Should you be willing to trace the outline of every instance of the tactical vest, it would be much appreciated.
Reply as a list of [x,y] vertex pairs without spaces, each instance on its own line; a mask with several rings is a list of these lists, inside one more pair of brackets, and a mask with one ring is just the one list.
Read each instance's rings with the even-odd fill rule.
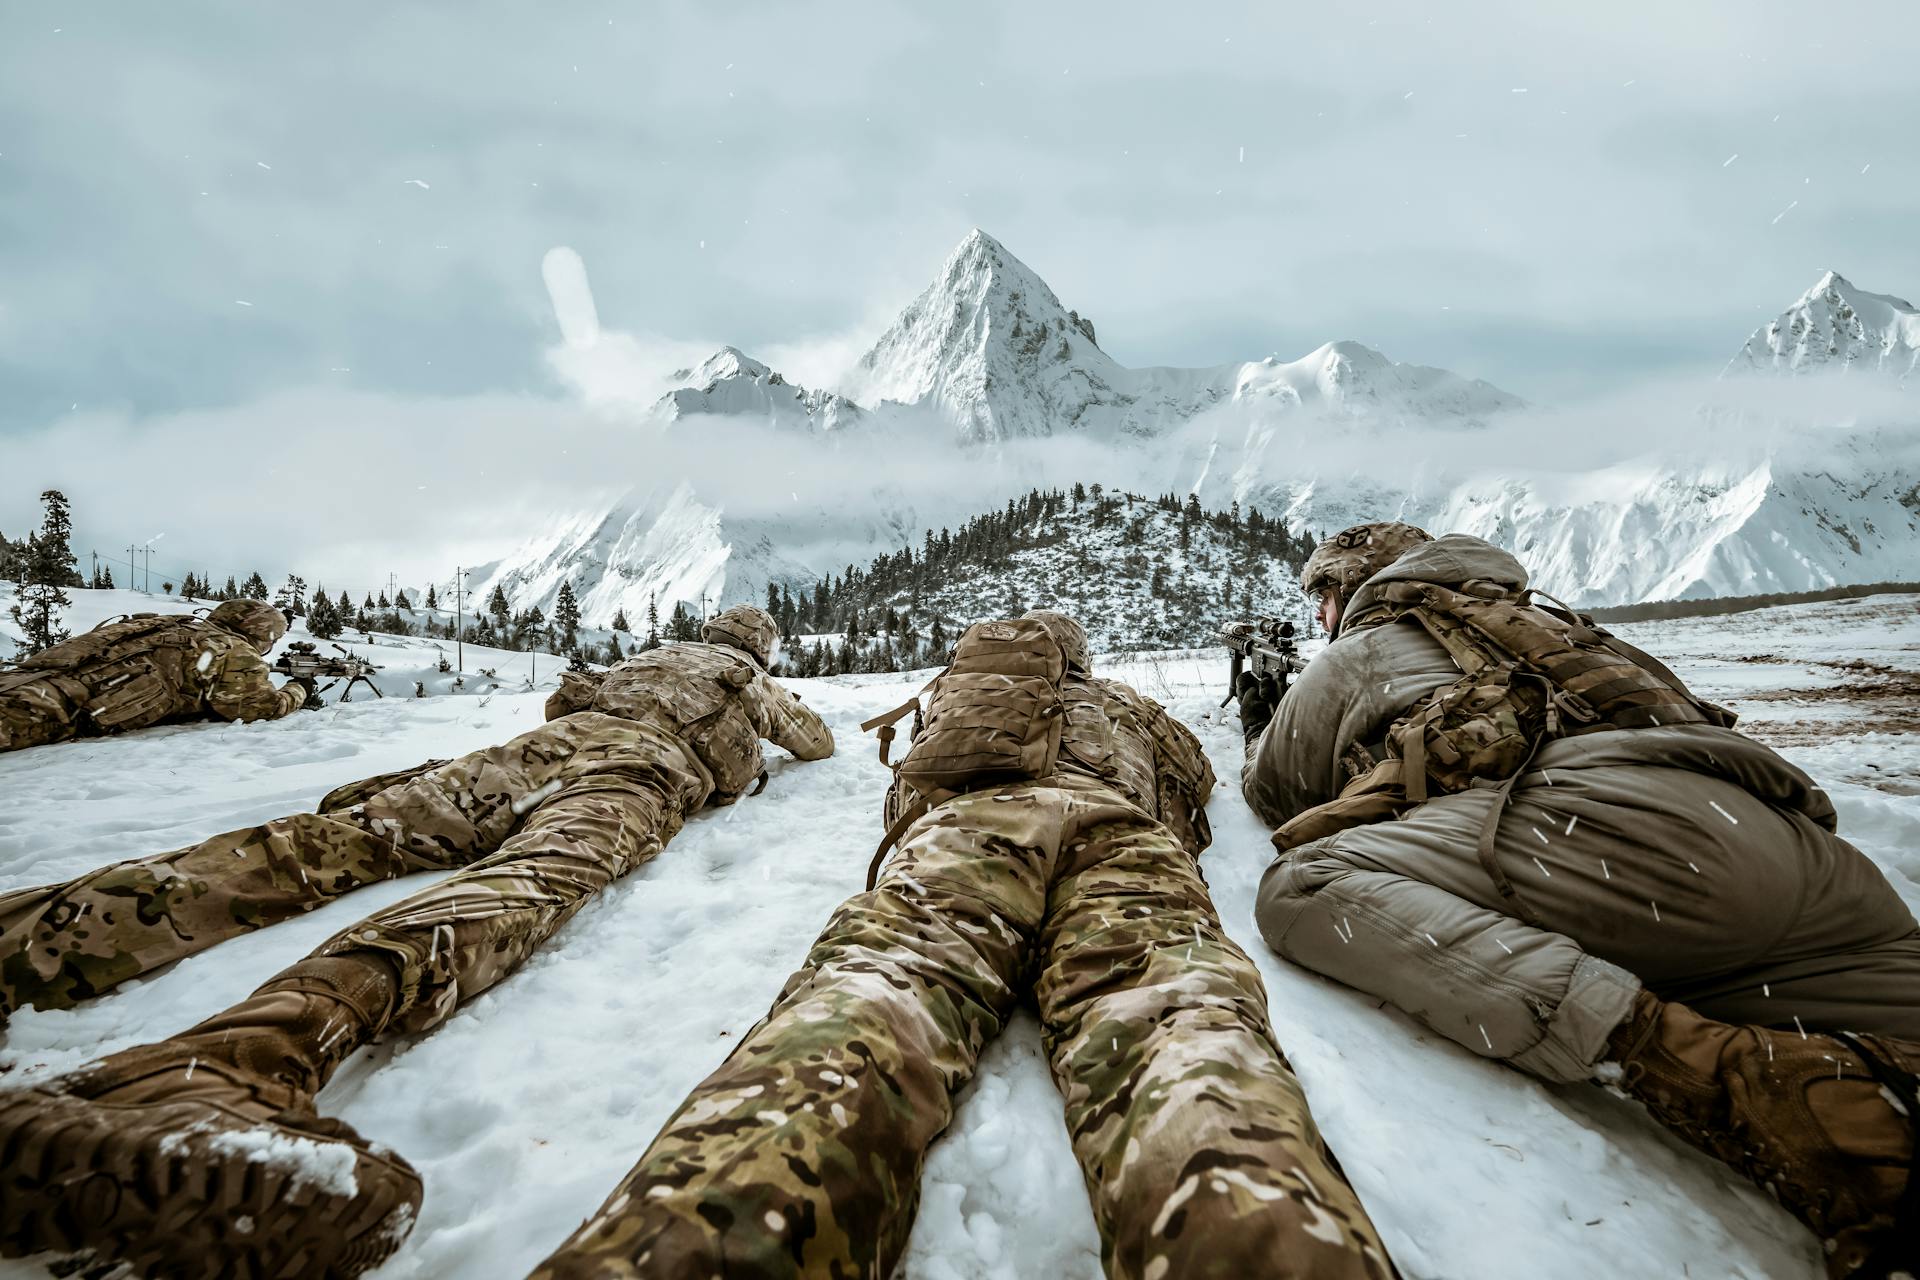
[[715,644],[682,643],[641,654],[625,661],[602,683],[591,708],[634,719],[648,718],[674,728],[715,779],[712,803],[723,805],[733,802],[766,773],[759,731],[746,711],[745,692],[759,675],[759,669],[740,652]]
[[861,725],[863,731],[879,730],[881,760],[886,764],[896,722],[911,712],[914,717],[908,754],[895,766],[884,810],[889,826],[869,869],[868,888],[874,887],[882,860],[906,828],[932,805],[977,788],[1048,776],[1058,769],[1066,710],[1059,691],[1067,670],[1064,651],[1039,619],[1022,618],[973,624],[959,637],[950,665],[922,691],[929,697],[923,711],[919,696]]
[[1479,858],[1516,915],[1533,920],[1494,858],[1493,840],[1508,792],[1545,741],[1587,733],[1681,724],[1733,725],[1734,713],[1696,698],[1668,667],[1563,605],[1535,603],[1534,592],[1474,580],[1456,587],[1412,581],[1388,584],[1376,603],[1342,625],[1343,634],[1396,623],[1420,626],[1444,648],[1463,675],[1417,702],[1389,726],[1379,745],[1351,744],[1341,757],[1350,779],[1336,799],[1299,814],[1276,832],[1272,840],[1283,851],[1361,824],[1394,818],[1433,796],[1487,787],[1499,792],[1481,832]]

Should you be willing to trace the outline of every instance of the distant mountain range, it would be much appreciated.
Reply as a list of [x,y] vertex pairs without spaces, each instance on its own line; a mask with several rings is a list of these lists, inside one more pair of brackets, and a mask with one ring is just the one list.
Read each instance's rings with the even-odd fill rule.
[[[844,483],[803,495],[777,516],[729,514],[729,496],[665,475],[609,504],[557,516],[512,555],[475,571],[469,585],[483,597],[500,585],[516,608],[550,607],[562,581],[571,580],[589,622],[659,610],[765,599],[769,583],[796,588],[988,506],[973,483],[994,466],[1010,474],[1005,493],[1080,479],[1199,494],[1211,509],[1236,501],[1321,536],[1364,518],[1394,518],[1487,537],[1519,553],[1541,585],[1578,604],[1789,590],[1914,576],[1920,552],[1920,477],[1898,448],[1920,436],[1920,408],[1901,426],[1838,432],[1807,458],[1769,449],[1713,458],[1677,439],[1655,452],[1575,474],[1503,463],[1499,448],[1469,447],[1530,407],[1494,385],[1435,368],[1400,363],[1356,341],[1329,342],[1305,356],[1186,368],[1125,368],[1100,349],[1093,321],[1066,307],[1040,277],[988,235],[975,229],[834,390],[803,388],[731,346],[674,376],[679,384],[649,411],[649,430],[766,429],[783,447],[824,451]],[[1728,376],[1858,372],[1903,387],[1920,364],[1920,312],[1898,298],[1868,293],[1830,272],[1776,320],[1753,334],[1728,367]],[[1362,468],[1316,466],[1313,443],[1331,434],[1412,432],[1428,443],[1459,432],[1463,464],[1391,481]],[[887,460],[905,455],[939,461],[919,480],[896,478]],[[1030,473],[1062,441],[1076,450],[1054,475]]]

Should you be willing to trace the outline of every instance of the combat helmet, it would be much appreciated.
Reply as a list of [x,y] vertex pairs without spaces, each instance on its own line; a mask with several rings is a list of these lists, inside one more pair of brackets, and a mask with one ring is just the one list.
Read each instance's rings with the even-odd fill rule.
[[1416,526],[1395,521],[1380,521],[1353,525],[1320,543],[1302,566],[1301,589],[1310,599],[1329,589],[1335,590],[1343,612],[1360,585],[1379,571],[1401,558],[1411,548],[1433,540],[1432,536]]
[[237,599],[220,603],[208,616],[208,622],[246,638],[263,654],[288,631],[288,620],[281,610],[266,602],[249,599]]
[[745,652],[754,658],[762,668],[770,667],[779,636],[777,626],[770,614],[756,606],[743,604],[730,607],[703,624],[700,632],[701,640],[707,643],[729,646]]
[[1024,616],[1041,622],[1063,651],[1068,667],[1084,673],[1090,672],[1089,640],[1083,627],[1074,619],[1055,610],[1037,608],[1028,611]]

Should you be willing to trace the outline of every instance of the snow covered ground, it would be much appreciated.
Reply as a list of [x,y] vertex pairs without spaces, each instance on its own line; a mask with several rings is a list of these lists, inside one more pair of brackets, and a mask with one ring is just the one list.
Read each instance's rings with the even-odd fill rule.
[[[593,901],[521,972],[422,1039],[398,1039],[359,1053],[322,1095],[320,1105],[410,1158],[427,1183],[421,1224],[381,1277],[520,1277],[594,1209],[684,1095],[763,1013],[835,904],[858,889],[877,833],[884,772],[856,723],[905,697],[922,677],[862,676],[793,683],[839,736],[839,754],[820,764],[776,763],[765,795],[694,818],[657,861]],[[1216,655],[1183,653],[1102,667],[1169,705],[1202,735],[1224,784],[1209,806],[1216,839],[1203,864],[1227,928],[1261,964],[1279,1037],[1306,1085],[1321,1124],[1407,1277],[1732,1277],[1810,1280],[1821,1273],[1812,1240],[1757,1191],[1659,1133],[1634,1107],[1589,1087],[1547,1088],[1429,1036],[1396,1012],[1272,958],[1251,923],[1252,898],[1271,846],[1233,787],[1240,751],[1237,720],[1215,709],[1225,665]],[[0,888],[43,882],[303,808],[343,781],[495,743],[540,722],[543,692],[366,700],[266,724],[181,726],[0,756]],[[1843,826],[1920,910],[1920,596],[1888,596],[1622,628],[1812,771],[1834,793]],[[1099,1277],[1096,1236],[1032,1018],[1023,1014],[992,1047],[929,1165],[903,1278]],[[163,1036],[221,1008],[352,920],[428,883],[424,878],[363,890],[304,919],[231,942],[74,1012],[18,1014],[0,1049],[7,1084],[26,1083],[127,1045]],[[411,690],[398,645],[382,647],[400,692]],[[39,1263],[4,1263],[0,1278],[46,1276]]]

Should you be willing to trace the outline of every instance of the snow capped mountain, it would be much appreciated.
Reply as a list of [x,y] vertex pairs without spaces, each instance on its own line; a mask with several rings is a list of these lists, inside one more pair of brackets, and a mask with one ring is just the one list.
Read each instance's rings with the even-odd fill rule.
[[729,345],[691,369],[676,370],[673,380],[685,384],[662,397],[654,411],[668,421],[696,414],[729,414],[744,419],[760,419],[775,427],[831,433],[858,424],[866,415],[859,405],[833,392],[811,391],[788,382],[782,375]]
[[1354,341],[1331,342],[1295,361],[1282,363],[1276,357],[1236,366],[1230,398],[1235,401],[1260,401],[1299,406],[1378,423],[1414,419],[1446,423],[1479,423],[1495,414],[1522,408],[1525,402],[1480,379],[1467,379],[1443,369],[1393,362],[1376,350]]
[[847,381],[853,395],[933,407],[954,424],[962,441],[972,444],[1077,431],[1112,438],[1152,438],[1218,404],[1256,398],[1272,408],[1306,405],[1353,417],[1454,417],[1477,420],[1521,405],[1521,401],[1490,385],[1442,370],[1397,364],[1359,342],[1333,342],[1292,363],[1277,358],[1200,368],[1124,368],[1098,347],[1092,321],[1065,307],[1042,279],[991,237],[975,228],[949,256],[940,274],[865,354]]
[[[1302,476],[1289,472],[1282,437],[1271,424],[1256,424],[1229,454],[1230,468],[1211,454],[1201,478],[1210,503],[1233,497],[1324,535],[1364,519],[1402,519],[1433,530],[1472,533],[1512,549],[1528,566],[1537,585],[1580,605],[1808,590],[1846,583],[1911,580],[1920,574],[1920,478],[1911,461],[1920,436],[1914,425],[1825,430],[1785,445],[1704,457],[1700,448],[1681,443],[1595,470],[1569,473],[1501,466],[1498,457],[1467,457],[1461,470],[1434,472],[1412,487],[1389,486],[1364,475]],[[1865,292],[1830,272],[1777,320],[1754,335],[1727,368],[1729,373],[1763,372],[1791,376],[1841,372],[1904,378],[1920,356],[1920,313],[1898,299]],[[1744,425],[1739,417],[1704,410],[1701,417],[1737,429]]]
[[1713,462],[1677,465],[1650,459],[1560,481],[1457,487],[1429,517],[1431,528],[1477,534],[1512,549],[1532,571],[1536,585],[1583,605],[1807,590],[1847,583],[1910,580],[1920,567],[1920,513],[1902,502],[1902,484],[1911,504],[1913,478],[1873,467],[1874,446],[1867,440],[1844,436],[1830,445],[1830,471],[1808,471],[1775,454],[1749,464]]
[[[985,232],[971,231],[842,383],[842,394],[802,388],[731,346],[682,372],[653,415],[667,429],[699,417],[704,432],[769,425],[807,455],[856,442],[830,491],[779,493],[773,517],[710,480],[704,493],[668,477],[606,506],[565,518],[472,579],[483,593],[501,585],[515,608],[550,607],[561,582],[570,579],[589,623],[658,606],[761,600],[769,583],[796,587],[976,513],[955,477],[1010,458],[1011,489],[1098,479],[1155,492],[1173,484],[1219,509],[1236,500],[1321,536],[1365,519],[1393,518],[1486,536],[1520,553],[1542,587],[1581,605],[1790,590],[1920,576],[1920,486],[1912,425],[1823,431],[1786,452],[1744,448],[1709,458],[1705,434],[1685,427],[1646,455],[1575,473],[1513,463],[1494,429],[1525,404],[1497,387],[1440,369],[1397,363],[1357,341],[1331,342],[1304,356],[1188,368],[1125,368],[1100,349],[1092,321],[1067,308],[1040,277]],[[1920,364],[1920,312],[1900,299],[1869,293],[1831,273],[1744,346],[1728,369],[1793,375],[1858,369],[1905,380]],[[1051,437],[1080,441],[1082,475],[1027,475],[1022,445]],[[916,481],[873,474],[874,451],[912,437],[896,456],[933,462]],[[1370,455],[1409,443],[1444,464],[1398,468],[1399,480],[1377,474]],[[1337,465],[1320,445],[1332,438],[1359,445],[1363,462]],[[760,448],[754,466],[790,474]],[[1447,433],[1470,431],[1455,448]]]
[[549,614],[562,582],[572,581],[583,619],[603,626],[623,609],[631,620],[644,619],[651,601],[664,619],[680,601],[697,610],[705,601],[763,599],[768,582],[797,585],[814,579],[813,571],[788,559],[767,531],[725,528],[720,509],[700,502],[689,485],[681,483],[634,491],[607,507],[565,517],[530,538],[514,554],[471,570],[467,592],[481,610],[497,586],[517,610],[538,606]]
[[1803,373],[1831,369],[1850,372],[1858,368],[1906,379],[1920,368],[1920,310],[1902,299],[1861,290],[1831,270],[1781,316],[1753,334],[1728,367],[1728,372]]

